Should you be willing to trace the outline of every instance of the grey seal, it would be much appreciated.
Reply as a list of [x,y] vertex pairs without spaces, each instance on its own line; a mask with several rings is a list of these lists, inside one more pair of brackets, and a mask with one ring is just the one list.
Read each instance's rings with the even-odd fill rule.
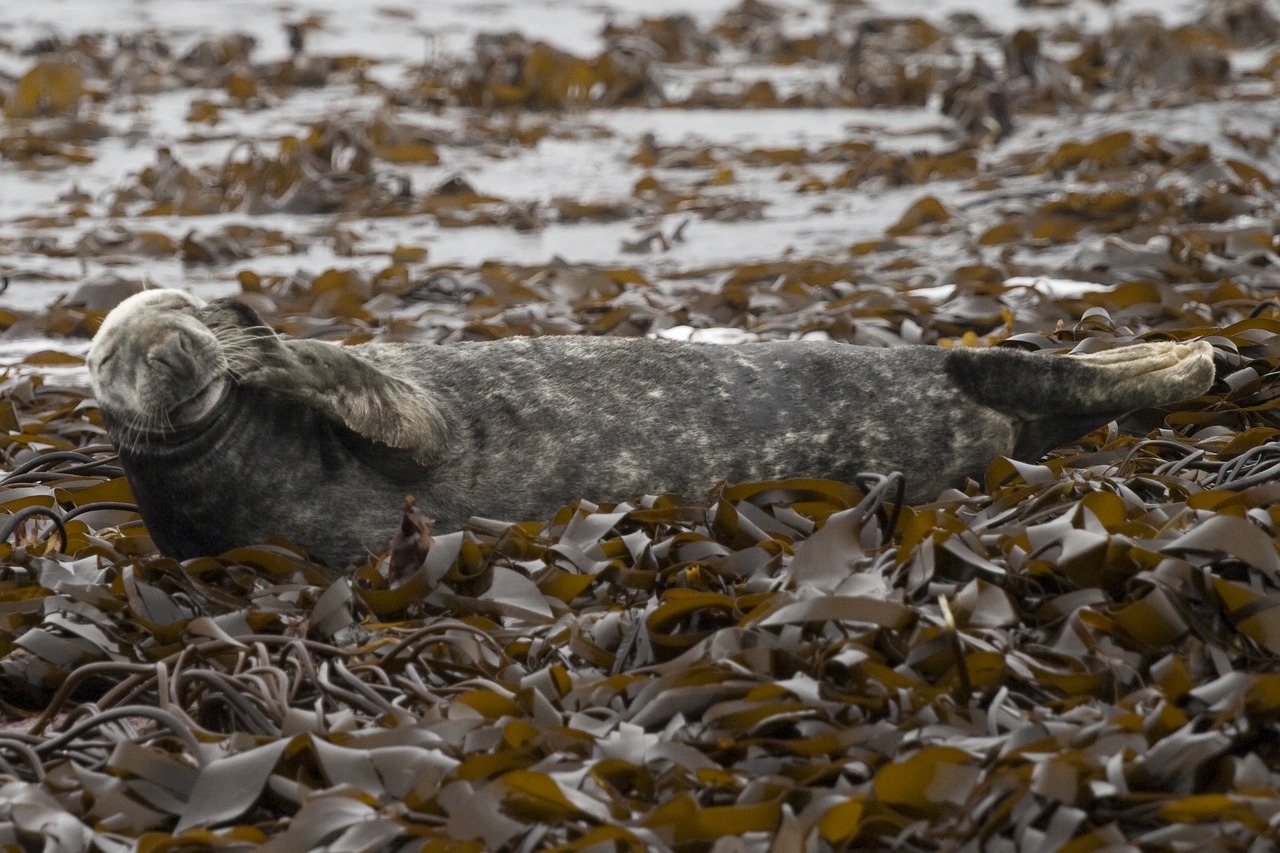
[[1010,349],[868,348],[833,342],[774,342],[729,346],[643,339],[588,337],[519,338],[450,345],[373,343],[350,346],[278,337],[249,306],[229,298],[208,303],[178,290],[150,290],[126,299],[106,317],[87,357],[94,394],[153,539],[162,551],[181,559],[284,536],[337,565],[385,549],[404,495],[411,494],[441,532],[457,529],[473,515],[510,520],[542,519],[577,497],[608,502],[646,493],[704,494],[716,482],[803,476],[850,480],[861,472],[904,472],[908,501],[920,502],[982,473],[997,455],[1032,460],[1132,409],[1166,404],[1204,394],[1214,378],[1210,343],[1152,342],[1082,356],[1051,356]]

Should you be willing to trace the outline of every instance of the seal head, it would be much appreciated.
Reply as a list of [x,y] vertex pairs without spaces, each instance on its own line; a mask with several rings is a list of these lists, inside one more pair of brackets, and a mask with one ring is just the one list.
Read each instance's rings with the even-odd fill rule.
[[229,390],[230,380],[223,344],[197,314],[206,304],[200,299],[176,290],[149,290],[129,297],[106,317],[87,355],[92,387],[100,408],[115,427],[110,432],[118,444],[146,441],[189,429],[208,418]]

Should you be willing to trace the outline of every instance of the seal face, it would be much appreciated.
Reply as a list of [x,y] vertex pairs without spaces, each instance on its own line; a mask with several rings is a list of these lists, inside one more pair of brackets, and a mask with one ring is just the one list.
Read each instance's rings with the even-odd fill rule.
[[136,294],[123,302],[105,318],[87,357],[92,387],[100,408],[121,420],[113,437],[118,441],[132,437],[161,436],[199,422],[209,414],[231,385],[221,343],[195,313],[205,303],[183,292],[172,290],[152,290]]
[[654,491],[701,495],[717,480],[738,481],[803,476],[850,480],[863,471],[903,471],[909,500],[921,501],[982,472],[1000,454],[1029,460],[1130,410],[1198,396],[1214,378],[1210,344],[1150,343],[1090,355],[1055,357],[1012,350],[878,349],[827,342],[786,342],[724,346],[641,339],[550,337],[452,345],[388,344],[339,345],[279,338],[248,306],[233,300],[203,301],[179,292],[158,290],[131,296],[107,317],[88,357],[94,391],[149,530],[162,551],[182,559],[281,536],[305,546],[327,562],[340,564],[384,548],[406,492],[447,532],[475,515],[512,520],[541,518],[579,496],[607,502]]

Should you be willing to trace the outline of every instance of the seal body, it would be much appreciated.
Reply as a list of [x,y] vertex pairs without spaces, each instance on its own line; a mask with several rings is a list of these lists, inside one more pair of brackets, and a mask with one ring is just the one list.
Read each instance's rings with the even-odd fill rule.
[[384,549],[405,493],[445,531],[459,528],[472,515],[511,520],[540,519],[578,497],[607,502],[645,493],[703,494],[715,482],[806,476],[849,480],[862,471],[903,471],[909,500],[921,501],[982,472],[997,455],[1033,459],[1133,408],[1158,405],[1203,394],[1214,376],[1210,344],[1144,344],[1087,356],[1052,357],[1012,350],[878,349],[827,342],[784,342],[725,346],[636,339],[572,337],[520,338],[457,345],[373,344],[350,346],[280,339],[241,303],[224,300],[208,304],[176,291],[148,291],[127,300],[108,317],[90,353],[89,366],[100,406],[150,531],[161,551],[184,558],[284,535],[334,564]]

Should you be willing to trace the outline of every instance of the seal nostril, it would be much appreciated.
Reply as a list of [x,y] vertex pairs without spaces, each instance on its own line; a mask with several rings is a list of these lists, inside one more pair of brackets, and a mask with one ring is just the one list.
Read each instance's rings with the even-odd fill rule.
[[195,375],[195,362],[191,352],[191,344],[185,333],[180,330],[175,330],[164,335],[162,339],[153,344],[147,351],[147,358],[149,362],[167,369],[176,376],[185,378]]

